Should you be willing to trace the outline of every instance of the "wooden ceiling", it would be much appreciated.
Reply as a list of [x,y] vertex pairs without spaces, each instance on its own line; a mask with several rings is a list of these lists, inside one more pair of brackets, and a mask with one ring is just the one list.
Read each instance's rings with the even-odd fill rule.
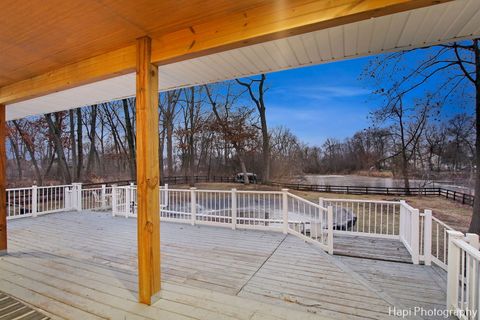
[[130,72],[134,69],[134,43],[136,38],[148,35],[154,40],[152,55],[155,63],[164,64],[202,55],[334,26],[450,1],[444,0],[281,0],[274,1],[258,0],[134,0],[49,0],[38,2],[26,0],[1,0],[0,5],[2,16],[0,32],[0,103],[16,102],[83,84]]
[[266,2],[261,0],[238,1],[224,0],[209,1],[199,0],[150,0],[123,0],[119,1],[105,0],[94,1],[90,0],[50,0],[35,2],[31,1],[3,0],[0,5],[2,16],[0,32],[0,87],[59,67],[74,62],[133,44],[136,38],[151,34],[163,34],[184,29],[197,22],[217,17],[241,10],[246,10]]

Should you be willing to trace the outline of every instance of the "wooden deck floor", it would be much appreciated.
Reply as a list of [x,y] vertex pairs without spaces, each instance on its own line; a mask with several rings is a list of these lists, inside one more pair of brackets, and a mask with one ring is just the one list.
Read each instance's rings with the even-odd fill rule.
[[408,283],[415,284],[415,294],[428,296],[420,302],[426,307],[439,305],[444,297],[442,278],[429,276],[429,267],[400,264],[412,268],[415,277],[408,278],[408,272],[389,262],[381,261],[373,270],[369,264],[377,261],[328,255],[314,246],[294,237],[272,232],[250,231],[166,223],[161,224],[161,238],[163,288],[160,301],[150,307],[137,304],[136,235],[136,220],[121,218],[99,213],[62,213],[39,217],[9,221],[9,255],[0,258],[0,290],[45,311],[51,318],[80,319],[323,319],[388,319],[389,306],[406,306],[408,301],[415,303],[415,297],[403,293]]

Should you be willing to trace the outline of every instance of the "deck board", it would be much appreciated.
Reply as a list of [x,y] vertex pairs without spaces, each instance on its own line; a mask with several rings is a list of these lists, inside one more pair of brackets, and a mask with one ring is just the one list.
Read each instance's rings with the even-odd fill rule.
[[411,257],[408,251],[405,247],[402,242],[396,239],[378,238],[362,236],[339,234],[334,234],[334,254],[338,255],[373,259],[408,263],[412,263]]
[[[380,261],[376,260],[351,257],[336,257],[358,273],[362,277],[385,292],[398,301],[407,308],[414,308],[420,306],[426,309],[445,309],[446,293],[445,288],[438,285],[438,281],[436,272],[445,273],[443,270],[432,270],[437,267],[408,264],[388,261]],[[427,319],[436,319],[434,318],[424,317]]]
[[7,319],[38,320],[48,320],[50,319],[47,315],[43,314],[27,305],[21,301],[13,298],[1,292],[0,293],[0,319],[9,320]]
[[[161,223],[162,275],[162,288],[161,299],[151,307],[137,304],[136,219],[114,218],[106,213],[53,213],[40,217],[9,221],[9,255],[0,258],[0,290],[47,312],[54,318],[79,319],[245,319],[388,319],[388,307],[394,304],[376,289],[376,279],[359,269],[371,286],[343,268],[338,256],[330,256],[316,247],[295,237],[273,232],[240,230],[169,223]],[[416,291],[421,294],[423,289],[431,299],[424,299],[423,303],[430,305],[441,300],[436,294],[436,287],[418,275]],[[386,273],[384,277],[393,286],[398,283]],[[406,299],[392,291],[398,301]],[[399,277],[407,273],[400,268]],[[367,267],[364,262],[359,268]]]

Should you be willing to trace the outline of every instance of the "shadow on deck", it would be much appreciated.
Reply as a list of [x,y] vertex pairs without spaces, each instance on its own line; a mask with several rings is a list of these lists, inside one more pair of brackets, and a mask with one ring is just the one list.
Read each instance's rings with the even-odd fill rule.
[[[137,304],[136,229],[136,220],[117,217],[102,213],[83,212],[52,214],[40,217],[9,221],[9,255],[0,258],[0,290],[46,311],[52,318],[85,319],[111,318],[116,319],[269,319],[390,319],[389,309],[393,307],[402,308],[416,304],[429,308],[438,307],[445,300],[444,279],[432,273],[433,268],[409,264],[329,255],[315,246],[293,236],[274,232],[241,230],[161,222],[162,277],[163,281],[161,299],[151,307]],[[335,240],[339,243],[349,241],[361,243],[359,239],[342,237]]]

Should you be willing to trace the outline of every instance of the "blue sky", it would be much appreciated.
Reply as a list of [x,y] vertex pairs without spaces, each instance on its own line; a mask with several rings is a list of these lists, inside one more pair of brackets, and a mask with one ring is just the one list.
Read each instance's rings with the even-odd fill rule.
[[364,86],[364,82],[358,79],[370,57],[359,59],[338,62],[267,74],[267,84],[268,90],[265,96],[269,126],[273,127],[283,125],[289,128],[303,141],[311,145],[321,145],[327,138],[332,137],[342,140],[369,126],[368,114],[377,106],[371,96],[372,89]]
[[[351,136],[356,132],[369,127],[372,123],[369,118],[370,113],[382,105],[382,98],[371,93],[378,87],[367,87],[376,85],[371,81],[359,78],[373,57],[362,58],[337,62],[268,74],[266,84],[269,89],[265,95],[265,99],[267,110],[267,119],[270,127],[283,125],[291,129],[302,141],[312,145],[320,145],[328,138],[335,138],[341,140]],[[442,100],[441,114],[436,118],[444,120],[450,118],[455,114],[465,112],[470,113],[474,112],[473,99],[473,85],[466,80],[446,100]],[[426,83],[416,89],[404,99],[405,103],[414,105],[419,97],[425,99],[429,92],[434,92],[445,83],[445,79],[460,71],[451,68],[436,74]],[[400,69],[408,72],[415,69],[419,62],[429,58],[438,48],[413,51],[402,58],[405,69]],[[403,76],[395,72],[390,76],[394,78]],[[447,93],[449,87],[445,87],[440,92]],[[390,85],[385,83],[386,88]],[[382,81],[392,81],[383,79]]]

